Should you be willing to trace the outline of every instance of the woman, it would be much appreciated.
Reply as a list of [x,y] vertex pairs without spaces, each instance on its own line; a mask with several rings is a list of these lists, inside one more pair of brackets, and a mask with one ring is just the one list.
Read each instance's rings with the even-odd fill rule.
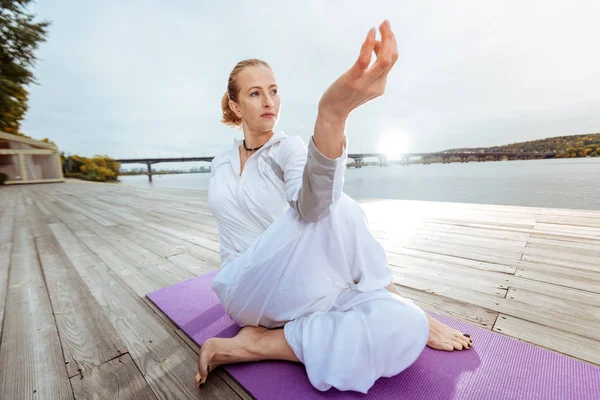
[[[388,21],[380,25],[382,40],[377,42],[375,28],[370,29],[356,64],[329,87],[320,100],[314,133],[307,148],[300,138],[274,131],[280,111],[278,88],[271,68],[261,60],[246,60],[237,64],[230,75],[227,92],[222,100],[223,122],[243,128],[244,140],[235,143],[232,149],[212,160],[209,205],[219,224],[222,267],[212,286],[228,315],[243,328],[237,336],[229,339],[213,338],[202,344],[198,361],[197,387],[206,381],[209,371],[222,364],[272,359],[303,362],[312,386],[323,391],[332,387],[366,393],[379,377],[396,375],[416,361],[425,346],[451,351],[471,348],[471,339],[436,321],[398,293],[382,247],[371,234],[361,207],[342,192],[347,146],[344,130],[348,115],[361,105],[383,94],[388,73],[398,58],[395,38]],[[369,68],[373,51],[378,60]]]

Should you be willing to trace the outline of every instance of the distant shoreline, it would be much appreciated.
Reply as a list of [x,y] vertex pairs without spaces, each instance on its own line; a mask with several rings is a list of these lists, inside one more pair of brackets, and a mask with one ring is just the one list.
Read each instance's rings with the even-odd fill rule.
[[[464,162],[457,158],[459,157],[450,158],[450,161],[445,163],[467,163],[490,162],[515,161],[517,160],[500,159],[484,158],[480,161],[479,161],[475,152],[474,155]],[[195,174],[205,174],[210,173],[210,170],[204,171],[152,171],[152,176],[163,175]],[[409,165],[429,164],[445,164],[442,158],[432,158],[425,162],[421,159],[415,159],[408,162]],[[596,158],[600,158],[600,157],[593,156],[587,155],[589,156],[577,156],[573,157],[563,156],[559,156],[547,159],[561,160],[568,159]],[[119,173],[119,176],[146,176],[149,174],[146,171],[142,172],[131,172]],[[375,161],[363,161],[360,166],[380,166],[379,162]],[[388,160],[386,165],[402,165],[402,159],[394,159],[392,160]],[[355,168],[355,163],[353,162],[347,162],[347,168]],[[527,160],[519,160],[523,162]]]

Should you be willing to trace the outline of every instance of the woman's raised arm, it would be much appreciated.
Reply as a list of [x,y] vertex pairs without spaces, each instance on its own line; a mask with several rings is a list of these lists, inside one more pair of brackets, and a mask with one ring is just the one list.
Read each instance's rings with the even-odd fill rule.
[[[314,133],[314,141],[317,148],[323,155],[331,159],[339,158],[342,153],[345,140],[345,129],[346,121],[351,112],[367,102],[384,94],[388,74],[398,59],[397,43],[388,20],[380,24],[381,41],[377,41],[375,27],[370,30],[363,44],[358,59],[353,66],[336,80],[325,92],[320,100]],[[375,63],[369,68],[373,51],[378,58]]]

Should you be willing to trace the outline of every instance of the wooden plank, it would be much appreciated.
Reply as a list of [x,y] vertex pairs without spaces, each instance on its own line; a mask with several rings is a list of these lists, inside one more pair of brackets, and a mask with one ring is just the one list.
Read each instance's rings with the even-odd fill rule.
[[118,276],[140,297],[144,297],[146,293],[154,291],[173,284],[172,282],[167,282],[158,277],[143,264],[138,262],[134,254],[129,254],[125,251],[119,248],[114,248],[112,243],[90,231],[80,231],[76,233],[78,239],[80,240],[92,251]]
[[600,240],[600,228],[594,228],[574,226],[569,226],[554,224],[541,223],[537,223],[534,228],[534,232],[539,233],[554,234],[556,235],[567,236],[575,238],[582,238],[587,239]]
[[118,234],[112,229],[101,226],[92,221],[88,221],[85,225],[99,236],[110,242],[115,250],[118,249],[123,254],[131,255],[135,257],[136,262],[155,276],[165,282],[169,285],[173,285],[180,282],[194,277],[194,275],[174,264],[170,262],[164,257],[157,254],[146,245],[136,243],[136,242]]
[[0,243],[6,243],[12,241],[13,231],[14,216],[14,212],[16,204],[16,195],[11,195],[7,201],[1,217],[0,218]]
[[[128,212],[136,218],[151,222],[159,222],[164,221],[183,225],[211,234],[218,234],[218,228],[215,219],[211,216],[207,215],[204,211],[199,214],[188,209],[184,211],[173,207],[165,208],[161,208],[144,203],[134,203],[128,202]],[[96,207],[100,209],[104,209],[108,212],[114,212],[114,206],[115,202],[102,204],[96,201]],[[85,204],[92,204],[92,200],[85,200]]]
[[56,216],[47,208],[46,208],[38,195],[36,190],[35,189],[30,191],[30,192],[34,198],[34,200],[35,204],[41,213],[45,216]]
[[24,215],[24,204],[19,204],[17,208],[9,282],[5,309],[9,311],[5,316],[0,354],[0,391],[6,399],[72,399],[73,397],[50,304],[37,256],[35,246]]
[[418,218],[425,221],[435,221],[450,225],[461,225],[465,223],[473,223],[501,228],[510,228],[531,229],[535,223],[535,212],[496,212],[493,207],[488,206],[484,209],[476,209],[472,207],[465,209],[458,209],[455,207],[448,207],[448,203],[430,205],[429,207],[419,207],[410,202],[405,208],[394,207],[390,208],[382,207],[380,203],[376,205],[377,210],[366,210],[370,220],[395,222],[410,221]]
[[[147,297],[143,299],[148,306],[155,312],[157,316],[169,326],[197,355],[199,353],[200,347],[186,334],[173,323],[170,318],[157,307]],[[253,397],[249,395],[247,391],[222,368],[216,368],[211,374],[217,375],[226,382],[235,393],[243,399],[252,399]]]
[[114,359],[79,376],[71,378],[71,384],[73,388],[75,399],[88,400],[100,400],[104,399],[121,400],[147,400],[156,399],[156,397],[140,372],[134,363],[129,354],[126,354]]
[[526,246],[527,241],[523,239],[519,240],[498,238],[490,238],[468,235],[457,233],[439,232],[411,227],[408,230],[398,232],[390,231],[375,231],[371,230],[375,237],[382,240],[387,240],[393,243],[402,242],[408,240],[431,241],[443,243],[461,244],[463,245],[467,244],[479,248],[484,248],[491,249],[495,251],[520,251]]
[[80,207],[78,205],[74,204],[76,201],[69,202],[61,198],[56,198],[56,202],[61,205],[70,212],[75,212],[84,216],[88,219],[92,220],[103,226],[107,227],[115,225],[115,222],[108,218],[106,218],[91,210]]
[[547,214],[541,214],[536,216],[536,221],[540,223],[545,223],[557,225],[580,226],[585,227],[600,228],[600,218],[594,218],[589,215],[584,217],[572,216],[562,216]]
[[142,300],[157,316],[161,318],[165,325],[167,325],[172,331],[176,331],[178,328],[173,321],[160,310],[148,297],[143,297]]
[[534,344],[586,361],[600,365],[600,346],[598,346],[598,341],[560,330],[521,319],[512,317],[508,315],[500,314],[493,330],[500,333]]
[[414,214],[410,215],[405,215],[400,218],[397,216],[386,215],[375,219],[368,215],[369,224],[372,228],[388,232],[392,235],[400,234],[414,230],[427,230],[432,232],[460,234],[468,236],[474,236],[484,238],[499,238],[505,240],[522,240],[527,238],[527,234],[531,231],[531,226],[523,227],[518,227],[478,223],[471,218],[467,217],[460,221],[445,221],[440,219],[443,215],[436,216],[431,214],[423,215]]
[[516,260],[520,259],[523,252],[521,248],[511,246],[507,248],[502,246],[494,247],[491,243],[484,246],[479,245],[473,241],[462,239],[458,241],[452,241],[445,238],[439,239],[433,239],[411,236],[411,237],[388,239],[381,240],[385,247],[396,247],[416,249],[446,253],[450,253],[455,250],[462,252],[465,251],[475,254],[481,254],[484,256],[494,256],[509,259]]
[[[154,248],[155,253],[161,256],[166,257],[181,253],[187,253],[199,259],[208,266],[212,267],[216,267],[220,266],[220,256],[218,252],[199,245],[182,240],[167,233],[153,229],[144,225],[140,225],[136,227],[131,239],[140,242],[152,244],[158,244]],[[133,227],[125,227],[121,225],[110,229],[115,229],[119,232],[128,231],[132,231]]]
[[[216,228],[216,220],[212,217],[212,213],[206,208],[206,203],[203,208],[195,205],[182,204],[178,206],[170,203],[168,208],[161,207],[166,201],[157,202],[144,199],[137,199],[133,201],[119,197],[118,198],[103,196],[96,197],[101,201],[96,202],[95,206],[100,209],[107,209],[113,211],[115,207],[128,210],[127,212],[137,217],[146,218],[150,216],[162,219],[184,221],[202,221],[203,225],[209,223],[211,227]],[[82,200],[85,204],[93,204],[94,200],[88,199]]]
[[128,351],[108,320],[71,263],[64,254],[54,236],[47,235],[36,238],[36,244],[58,329],[69,377],[98,366]]
[[[177,223],[166,217],[163,219],[145,218],[145,225],[151,228],[165,233],[218,252],[219,251],[218,234],[209,228],[204,226],[187,221],[180,221]],[[131,226],[131,222],[122,221],[109,211],[102,214],[114,224],[119,223]],[[74,206],[81,210],[83,207]],[[107,224],[101,224],[104,226],[112,226]]]
[[387,253],[388,261],[396,265],[401,266],[408,262],[413,263],[418,261],[423,262],[440,264],[450,266],[458,266],[483,271],[496,272],[506,274],[514,274],[517,268],[516,266],[497,264],[463,258],[411,249],[404,249],[401,253],[397,252],[391,253]]
[[530,291],[523,289],[510,288],[507,294],[507,299],[513,299],[520,302],[529,304],[533,308],[541,307],[552,308],[555,312],[569,315],[577,318],[583,322],[589,322],[591,326],[600,327],[600,305],[586,305],[577,302],[555,297],[542,293]]
[[47,216],[41,213],[36,204],[31,197],[30,193],[25,193],[26,205],[26,209],[25,211],[28,222],[32,232],[33,236],[37,238],[37,237],[50,234],[50,232],[47,225],[50,223],[54,223],[59,222],[57,218],[53,216]]
[[490,255],[483,252],[476,252],[467,246],[460,248],[455,248],[436,246],[438,247],[419,244],[396,245],[385,243],[384,246],[387,252],[397,252],[401,254],[407,249],[418,250],[436,254],[443,254],[443,255],[495,264],[514,266],[514,263],[522,256],[511,255],[508,257],[503,257],[495,255]]
[[206,237],[204,232],[200,235],[190,229],[186,229],[180,226],[175,226],[172,224],[167,224],[163,223],[159,224],[155,223],[147,223],[146,225],[154,229],[189,242],[209,249],[218,252],[220,251],[220,247],[217,238],[210,239]]
[[583,261],[566,259],[568,255],[560,255],[565,258],[560,258],[551,254],[541,254],[543,255],[529,253],[525,252],[522,257],[522,261],[544,265],[552,265],[556,266],[567,267],[571,269],[584,270],[592,272],[600,273],[600,264]]
[[600,257],[600,240],[597,245],[586,243],[568,242],[557,240],[542,238],[537,238],[532,235],[527,242],[527,248],[547,249],[570,254],[576,253],[591,256],[595,256]]
[[219,267],[212,264],[206,263],[205,261],[187,253],[181,253],[166,257],[169,261],[188,271],[196,276],[204,275],[205,274],[219,269]]
[[457,288],[449,285],[443,281],[435,281],[419,279],[412,276],[397,276],[394,272],[394,283],[430,293],[438,294],[453,299],[470,303],[474,305],[494,311],[559,329],[590,338],[596,340],[600,340],[600,333],[588,322],[582,320],[574,316],[561,313],[556,311],[550,307],[534,307],[527,303],[495,296],[463,288]]
[[94,199],[80,199],[80,203],[96,210],[102,211],[104,216],[108,211],[115,222],[120,223],[120,220],[138,224],[144,222],[144,219],[139,217],[135,215],[129,207],[124,207],[120,205],[109,204],[103,203]]
[[[508,281],[509,289],[524,289],[530,291],[547,294],[547,295],[562,299],[573,301],[583,304],[595,306],[600,304],[600,294],[564,286],[524,278],[516,276],[509,276]],[[564,283],[562,280],[560,283]]]
[[407,287],[424,292],[447,297],[455,300],[467,302],[485,308],[496,311],[500,301],[504,299],[504,295],[489,294],[478,291],[472,290],[472,288],[458,287],[450,285],[444,280],[434,279],[425,279],[408,274],[399,273],[392,267],[394,284]]
[[[118,250],[122,254],[128,254],[131,258],[135,258],[135,265],[140,265],[140,268],[146,269],[148,273],[152,273],[157,278],[170,285],[192,278],[194,275],[174,264],[150,250],[122,236],[113,234],[109,236],[103,236],[104,239],[111,243],[114,250]],[[93,223],[87,225],[97,233],[99,233]]]
[[413,300],[419,306],[424,309],[448,315],[456,319],[490,330],[493,326],[499,313],[472,305],[468,303],[456,300],[446,297],[424,292],[400,285],[396,285],[403,296]]
[[508,215],[521,214],[537,214],[543,209],[535,207],[518,206],[508,205],[481,204],[471,203],[449,202],[444,202],[420,200],[377,199],[362,199],[358,202],[375,211],[380,210],[385,213],[392,211],[409,209],[410,211],[417,210],[421,210],[425,212],[429,210],[434,210],[459,212],[470,211],[474,212],[479,211],[485,211]]
[[142,298],[147,293],[166,286],[172,285],[184,280],[192,278],[192,274],[174,264],[129,240],[113,233],[109,227],[105,227],[91,220],[83,222],[91,231],[80,231],[75,234],[91,249],[98,254],[101,259],[129,284]]
[[[448,225],[435,222],[427,222],[419,220],[408,226],[411,230],[415,230],[424,229],[432,232],[441,233],[446,233],[460,236],[482,238],[491,240],[494,239],[511,242],[525,242],[529,236],[529,232],[507,231],[498,230],[490,228],[472,227],[467,227],[452,225]],[[386,223],[390,230],[394,226],[391,222]]]
[[590,244],[596,247],[600,242],[598,239],[579,236],[560,235],[559,233],[543,232],[534,231],[531,235],[532,238],[546,239],[565,242],[567,244],[575,243],[580,244]]
[[7,290],[8,280],[10,268],[11,252],[12,248],[12,241],[0,244],[0,344],[2,341],[2,325],[4,316],[6,296]]
[[[253,400],[254,398],[248,391],[221,367],[218,367],[211,372],[211,374],[218,375],[222,380],[228,384],[231,388],[241,399],[248,400]],[[192,341],[186,333],[179,329],[177,329],[176,332],[181,338],[195,353],[199,354],[200,347],[196,343]]]
[[158,399],[175,399],[238,398],[227,384],[217,376],[209,380],[200,392],[194,387],[194,378],[197,371],[197,356],[159,317],[92,252],[63,224],[52,224],[50,227],[57,240],[100,306],[107,315],[113,326],[127,347],[132,358]]
[[63,205],[59,204],[54,200],[51,199],[46,195],[36,191],[36,197],[47,209],[53,213],[59,221],[63,221],[64,223],[68,224],[69,228],[75,232],[87,229],[81,223],[79,219],[71,212],[65,209]]
[[519,262],[515,276],[552,284],[564,286],[596,293],[600,293],[600,274],[596,272],[558,266],[538,264],[526,262]]
[[429,270],[415,266],[408,265],[403,268],[390,264],[391,269],[395,277],[401,282],[407,282],[415,278],[426,282],[430,282],[434,283],[441,282],[450,287],[472,291],[499,297],[505,297],[508,286],[500,279],[493,277],[487,277],[485,273],[480,276],[472,276],[469,272],[463,273],[453,273],[449,270],[445,271],[440,269],[436,270]]

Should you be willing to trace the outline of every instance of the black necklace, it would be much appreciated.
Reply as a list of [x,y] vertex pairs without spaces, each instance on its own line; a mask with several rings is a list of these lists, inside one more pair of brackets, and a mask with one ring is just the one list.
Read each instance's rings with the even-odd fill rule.
[[258,150],[264,146],[264,144],[256,148],[248,148],[247,149],[245,140],[244,138],[243,143],[244,150],[249,151],[254,151]]

